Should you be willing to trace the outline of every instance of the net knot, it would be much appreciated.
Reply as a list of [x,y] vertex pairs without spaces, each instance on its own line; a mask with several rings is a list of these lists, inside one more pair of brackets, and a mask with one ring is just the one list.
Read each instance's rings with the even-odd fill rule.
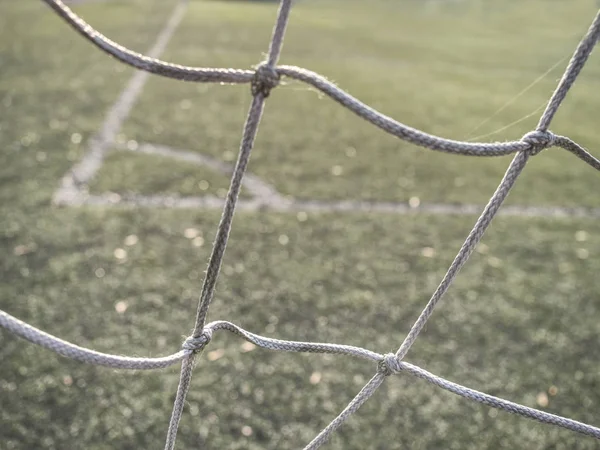
[[397,374],[403,370],[402,363],[394,353],[389,353],[384,355],[382,360],[378,364],[378,372],[382,373],[384,376],[388,376]]
[[548,131],[535,130],[527,133],[521,138],[521,142],[527,143],[530,147],[529,152],[532,156],[537,154],[541,151],[553,145],[555,141],[556,137],[552,132]]
[[204,349],[205,346],[211,341],[212,337],[212,329],[206,327],[198,337],[190,336],[186,339],[182,345],[182,347],[186,352],[190,353],[196,353]]
[[279,84],[280,75],[274,67],[266,62],[263,62],[258,65],[255,71],[253,79],[251,83],[252,95],[255,96],[261,93],[265,98],[269,96],[271,90]]

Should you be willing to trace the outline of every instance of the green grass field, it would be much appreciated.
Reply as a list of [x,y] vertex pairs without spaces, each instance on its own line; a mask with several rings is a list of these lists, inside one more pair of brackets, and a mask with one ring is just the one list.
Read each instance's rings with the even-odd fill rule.
[[[203,276],[220,212],[163,208],[55,207],[50,200],[62,177],[82,155],[133,72],[86,43],[38,1],[0,2],[0,309],[64,339],[107,353],[157,357],[175,352],[191,330]],[[492,133],[536,111],[548,99],[571,54],[596,12],[594,0],[549,1],[537,0],[434,2],[374,0],[299,0],[292,14],[281,63],[303,66],[323,74],[360,99],[404,123],[445,137],[464,139]],[[600,226],[598,219],[498,217],[406,359],[448,379],[485,392],[599,426]],[[382,353],[396,350],[444,274],[475,220],[473,216],[239,212],[236,218],[209,320],[229,320],[253,332],[280,338],[358,345]],[[492,193],[511,158],[481,159],[443,155],[408,145],[377,130],[304,85],[288,80],[270,96],[249,169],[283,194],[301,199],[403,201],[417,196],[422,202],[484,204]],[[197,365],[179,435],[177,449],[302,449],[345,406],[377,369],[371,363],[335,356],[270,353],[247,345],[235,337],[217,333]],[[125,372],[88,366],[62,358],[0,330],[0,449],[162,449],[179,374],[177,367],[155,372]],[[593,439],[474,404],[406,375],[390,378],[325,447],[329,449],[595,449]],[[151,77],[119,135],[119,142],[148,142],[205,154],[227,162],[235,157],[250,96],[248,87],[192,84]],[[277,8],[273,2],[193,1],[162,58],[184,64],[248,68],[263,59]],[[228,183],[226,176],[167,158],[111,152],[89,189],[94,193],[221,195]],[[552,148],[531,159],[507,204],[599,207],[600,175],[570,155]],[[173,2],[130,0],[80,4],[74,9],[110,38],[141,52],[150,47],[173,9]],[[573,138],[599,156],[600,58],[595,53],[550,128]],[[535,126],[540,112],[482,140],[516,139]],[[548,71],[521,96],[516,95]]]

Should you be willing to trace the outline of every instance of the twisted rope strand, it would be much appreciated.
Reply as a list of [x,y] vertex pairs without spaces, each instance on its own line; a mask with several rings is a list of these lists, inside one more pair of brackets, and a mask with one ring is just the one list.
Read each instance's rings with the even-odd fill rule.
[[202,289],[194,329],[193,336],[197,337],[202,332],[210,304],[213,296],[230,232],[236,204],[242,184],[242,178],[247,166],[264,106],[264,97],[262,93],[253,97],[245,127],[238,159],[234,170],[221,219],[219,224]]
[[589,165],[595,169],[600,171],[600,160],[592,155],[584,148],[567,137],[561,136],[556,136],[555,145],[560,147],[570,152]]
[[20,337],[70,359],[94,365],[103,366],[118,369],[141,370],[149,370],[165,368],[175,364],[182,360],[187,353],[183,350],[171,355],[156,358],[130,357],[116,355],[103,353],[76,345],[38,329],[0,310],[0,326]]
[[529,156],[524,151],[516,155],[501,182],[468,236],[438,287],[402,343],[396,354],[399,359],[403,359],[430,317],[437,304],[442,298],[468,259],[485,232],[512,188],[517,178],[527,163]]
[[195,357],[195,352],[185,358],[182,363],[179,381],[174,402],[174,404],[169,422],[164,450],[174,450],[179,424],[182,416],[186,397],[190,386],[193,373],[193,368]]
[[217,232],[204,283],[198,308],[193,336],[197,336],[204,326],[218,275],[228,239],[237,200],[243,178],[258,129],[264,107],[264,102],[270,91],[278,83],[270,75],[279,58],[291,8],[292,0],[282,0],[270,43],[268,58],[266,64],[262,64],[255,73],[252,82],[252,88],[253,98],[244,129],[238,159],[235,167],[222,216]]
[[579,75],[597,42],[600,37],[600,10],[599,10],[586,34],[582,39],[576,49],[559,83],[538,123],[537,130],[546,131],[550,124],[560,105],[566,96],[569,90]]
[[381,113],[350,95],[322,76],[309,70],[293,66],[282,65],[277,67],[277,71],[282,75],[311,85],[360,117],[366,120],[384,131],[406,141],[422,147],[447,153],[474,156],[502,156],[528,150],[529,146],[522,141],[487,143],[480,143],[456,141],[428,134],[403,124]]
[[292,352],[315,353],[342,354],[378,362],[383,358],[383,355],[363,348],[352,346],[327,343],[320,343],[293,341],[270,338],[262,336],[249,332],[238,326],[230,322],[224,321],[217,321],[206,325],[206,329],[216,330],[226,330],[262,348],[275,351]]
[[110,40],[87,23],[60,0],[42,0],[84,38],[92,43],[105,52],[122,62],[138,69],[158,75],[183,81],[237,83],[249,83],[253,76],[253,71],[224,68],[209,68],[191,67],[174,64],[140,54]]
[[304,447],[304,450],[315,450],[321,447],[340,426],[366,402],[375,392],[381,385],[385,379],[385,375],[378,372],[361,390],[341,413],[322,430],[308,445]]
[[[291,6],[292,0],[282,0],[272,35],[267,62],[260,65],[252,77],[252,101],[245,124],[238,157],[226,199],[221,219],[219,224],[202,289],[197,311],[195,324],[192,337],[197,338],[202,334],[208,312],[213,296],[230,232],[234,213],[243,178],[258,129],[264,108],[264,103],[270,92],[278,83],[278,76],[273,76],[274,70],[273,65],[277,63],[282,47]],[[193,353],[183,362],[175,401],[170,419],[165,450],[170,450],[174,448],[179,423],[192,376],[195,353]]]
[[589,436],[600,439],[600,428],[589,425],[573,420],[525,406],[468,388],[432,374],[421,368],[405,362],[400,362],[402,370],[448,391],[466,398],[486,405],[494,408],[502,410],[541,422],[547,424],[554,425]]
[[[265,99],[264,94],[260,93],[253,98],[246,123],[239,156],[235,167],[223,212],[213,247],[199,301],[195,326],[192,336],[196,338],[201,335],[216,285],[228,239],[237,200],[241,186],[242,177],[247,165],[262,113]],[[173,450],[175,443],[178,426],[182,413],[192,376],[195,357],[193,352],[182,364],[180,379],[169,425],[167,438],[164,450]]]

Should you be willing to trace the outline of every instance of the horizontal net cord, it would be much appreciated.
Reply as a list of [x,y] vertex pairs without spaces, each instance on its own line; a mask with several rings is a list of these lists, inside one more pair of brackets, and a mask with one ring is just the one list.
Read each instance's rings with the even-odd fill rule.
[[183,359],[188,352],[183,350],[171,355],[156,358],[134,357],[129,357],[103,353],[76,345],[38,329],[0,310],[0,326],[29,341],[70,359],[94,365],[103,366],[118,369],[149,370],[165,368],[174,365]]
[[202,339],[202,335],[207,333],[211,336],[212,332],[221,330],[230,332],[262,348],[275,351],[288,352],[340,354],[348,355],[377,362],[382,359],[383,355],[360,347],[328,343],[310,342],[287,340],[266,337],[247,331],[239,326],[227,321],[215,321],[207,324],[199,338],[190,337],[183,343],[183,350],[167,356],[154,358],[140,357],[131,357],[104,353],[76,345],[39,329],[5,312],[0,309],[0,326],[20,337],[70,359],[90,364],[119,369],[148,370],[166,368],[179,362],[188,354],[202,350],[210,342],[210,337]]
[[206,68],[185,66],[171,63],[152,58],[133,51],[111,40],[96,30],[68,7],[60,0],[42,0],[48,5],[77,32],[89,41],[105,52],[126,64],[153,74],[184,81],[205,82],[240,83],[251,83],[255,71],[225,68]]
[[[177,363],[189,355],[189,351],[183,350],[172,355],[160,358],[133,358],[106,354],[80,347],[44,332],[15,318],[4,311],[0,311],[0,325],[17,335],[68,358],[82,362],[118,369],[133,369],[138,370],[161,369]],[[415,365],[405,362],[399,362],[398,367],[393,373],[406,372],[456,394],[501,410],[516,414],[548,424],[557,425],[587,435],[600,438],[600,429],[583,423],[528,407],[469,388],[433,374]],[[357,357],[380,363],[386,361],[386,356],[363,348],[344,345],[274,339],[252,333],[230,322],[224,321],[215,321],[206,325],[205,331],[228,331],[264,349],[282,352],[294,352],[340,354]],[[370,392],[373,388],[370,384],[366,391]],[[351,409],[358,409],[355,404]]]
[[[522,140],[507,142],[480,143],[451,140],[423,132],[395,120],[365,104],[344,91],[321,75],[303,68],[282,65],[275,67],[277,73],[308,84],[316,88],[353,112],[388,133],[419,146],[447,153],[475,156],[502,156],[530,149],[532,145]],[[185,81],[237,83],[251,83],[256,71],[225,68],[207,68],[184,66],[166,62],[134,52],[107,38],[88,24],[60,0],[43,0],[61,17],[83,36],[98,47],[124,63],[154,74]],[[589,57],[590,46],[582,46],[582,61]],[[570,64],[576,71],[581,70],[584,64]],[[552,104],[559,104],[562,99],[559,94]],[[566,80],[572,80],[570,75]]]
[[270,338],[249,332],[238,326],[228,321],[216,321],[207,325],[206,328],[214,330],[227,330],[260,347],[270,350],[288,352],[316,353],[343,354],[377,362],[382,361],[383,355],[360,347],[345,345],[326,343],[312,342],[294,341]]

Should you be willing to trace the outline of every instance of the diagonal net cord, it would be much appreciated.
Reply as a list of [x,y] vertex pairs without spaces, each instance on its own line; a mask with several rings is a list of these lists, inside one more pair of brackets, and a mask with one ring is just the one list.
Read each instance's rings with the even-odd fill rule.
[[[506,173],[503,179],[460,251],[438,289],[413,327],[405,342],[409,342],[408,347],[400,347],[408,349],[432,313],[436,305],[450,285],[452,281],[479,241],[514,184],[516,179],[523,169],[529,157],[525,151],[517,154]],[[365,386],[342,412],[306,446],[304,450],[313,450],[318,448],[326,442],[334,431],[341,426],[346,419],[360,408],[365,401],[369,399],[383,382],[388,373],[380,370]],[[387,361],[387,366],[393,365],[394,360],[400,362],[400,350],[391,361]]]
[[313,450],[319,448],[339,426],[367,400],[368,400],[382,383],[385,376],[401,371],[397,367],[416,340],[435,308],[467,261],[514,185],[517,178],[524,168],[530,156],[536,154],[555,143],[556,136],[546,130],[573,83],[580,73],[600,36],[600,10],[588,31],[578,46],[563,76],[551,98],[539,122],[537,130],[524,135],[523,141],[529,144],[529,149],[518,153],[514,158],[504,177],[465,241],[437,289],[416,321],[393,358],[386,361],[387,370],[381,371],[375,375],[350,403],[304,450]]
[[[422,313],[415,323],[396,354],[400,360],[404,357],[431,315],[437,303],[442,297],[478,243],[512,187],[516,178],[524,167],[528,157],[527,152],[521,152],[515,157],[505,176],[475,225],[441,283]],[[533,155],[555,143],[557,137],[547,131],[551,121],[575,80],[579,75],[600,36],[600,10],[588,31],[578,46],[564,74],[541,117],[536,131],[526,134],[522,140],[531,143],[531,148],[527,151]]]
[[[51,335],[0,311],[0,325],[19,336],[69,358],[91,364],[123,369],[147,370],[166,367],[182,361],[181,376],[171,419],[165,448],[173,449],[186,395],[189,388],[195,356],[210,342],[214,331],[228,331],[263,348],[276,351],[341,354],[378,362],[378,372],[352,401],[306,448],[319,448],[336,429],[370,397],[389,375],[405,372],[468,399],[548,424],[559,426],[600,439],[600,429],[592,426],[514,403],[453,383],[402,360],[441,299],[483,235],[530,157],[551,146],[560,147],[572,153],[594,168],[600,171],[600,161],[569,138],[555,135],[547,129],[566,94],[578,76],[600,35],[600,11],[576,50],[535,131],[526,134],[521,140],[505,143],[468,143],[440,138],[409,127],[390,118],[364,104],[314,72],[291,66],[275,67],[281,50],[292,1],[282,0],[273,33],[268,58],[253,71],[186,67],[167,63],[135,53],[107,39],[76,15],[59,0],[43,0],[84,37],[119,60],[151,73],[187,81],[244,83],[251,82],[253,99],[244,130],[240,151],[210,260],[199,303],[194,332],[184,343],[182,350],[169,356],[154,358],[136,358],[102,353],[73,344]],[[456,154],[479,156],[495,156],[517,153],[499,186],[466,240],[444,278],[396,353],[383,355],[363,348],[337,344],[288,341],[253,334],[230,322],[220,321],[205,324],[230,230],[241,183],[261,117],[265,99],[277,84],[281,75],[311,84],[354,113],[385,131],[407,141],[426,148]]]

